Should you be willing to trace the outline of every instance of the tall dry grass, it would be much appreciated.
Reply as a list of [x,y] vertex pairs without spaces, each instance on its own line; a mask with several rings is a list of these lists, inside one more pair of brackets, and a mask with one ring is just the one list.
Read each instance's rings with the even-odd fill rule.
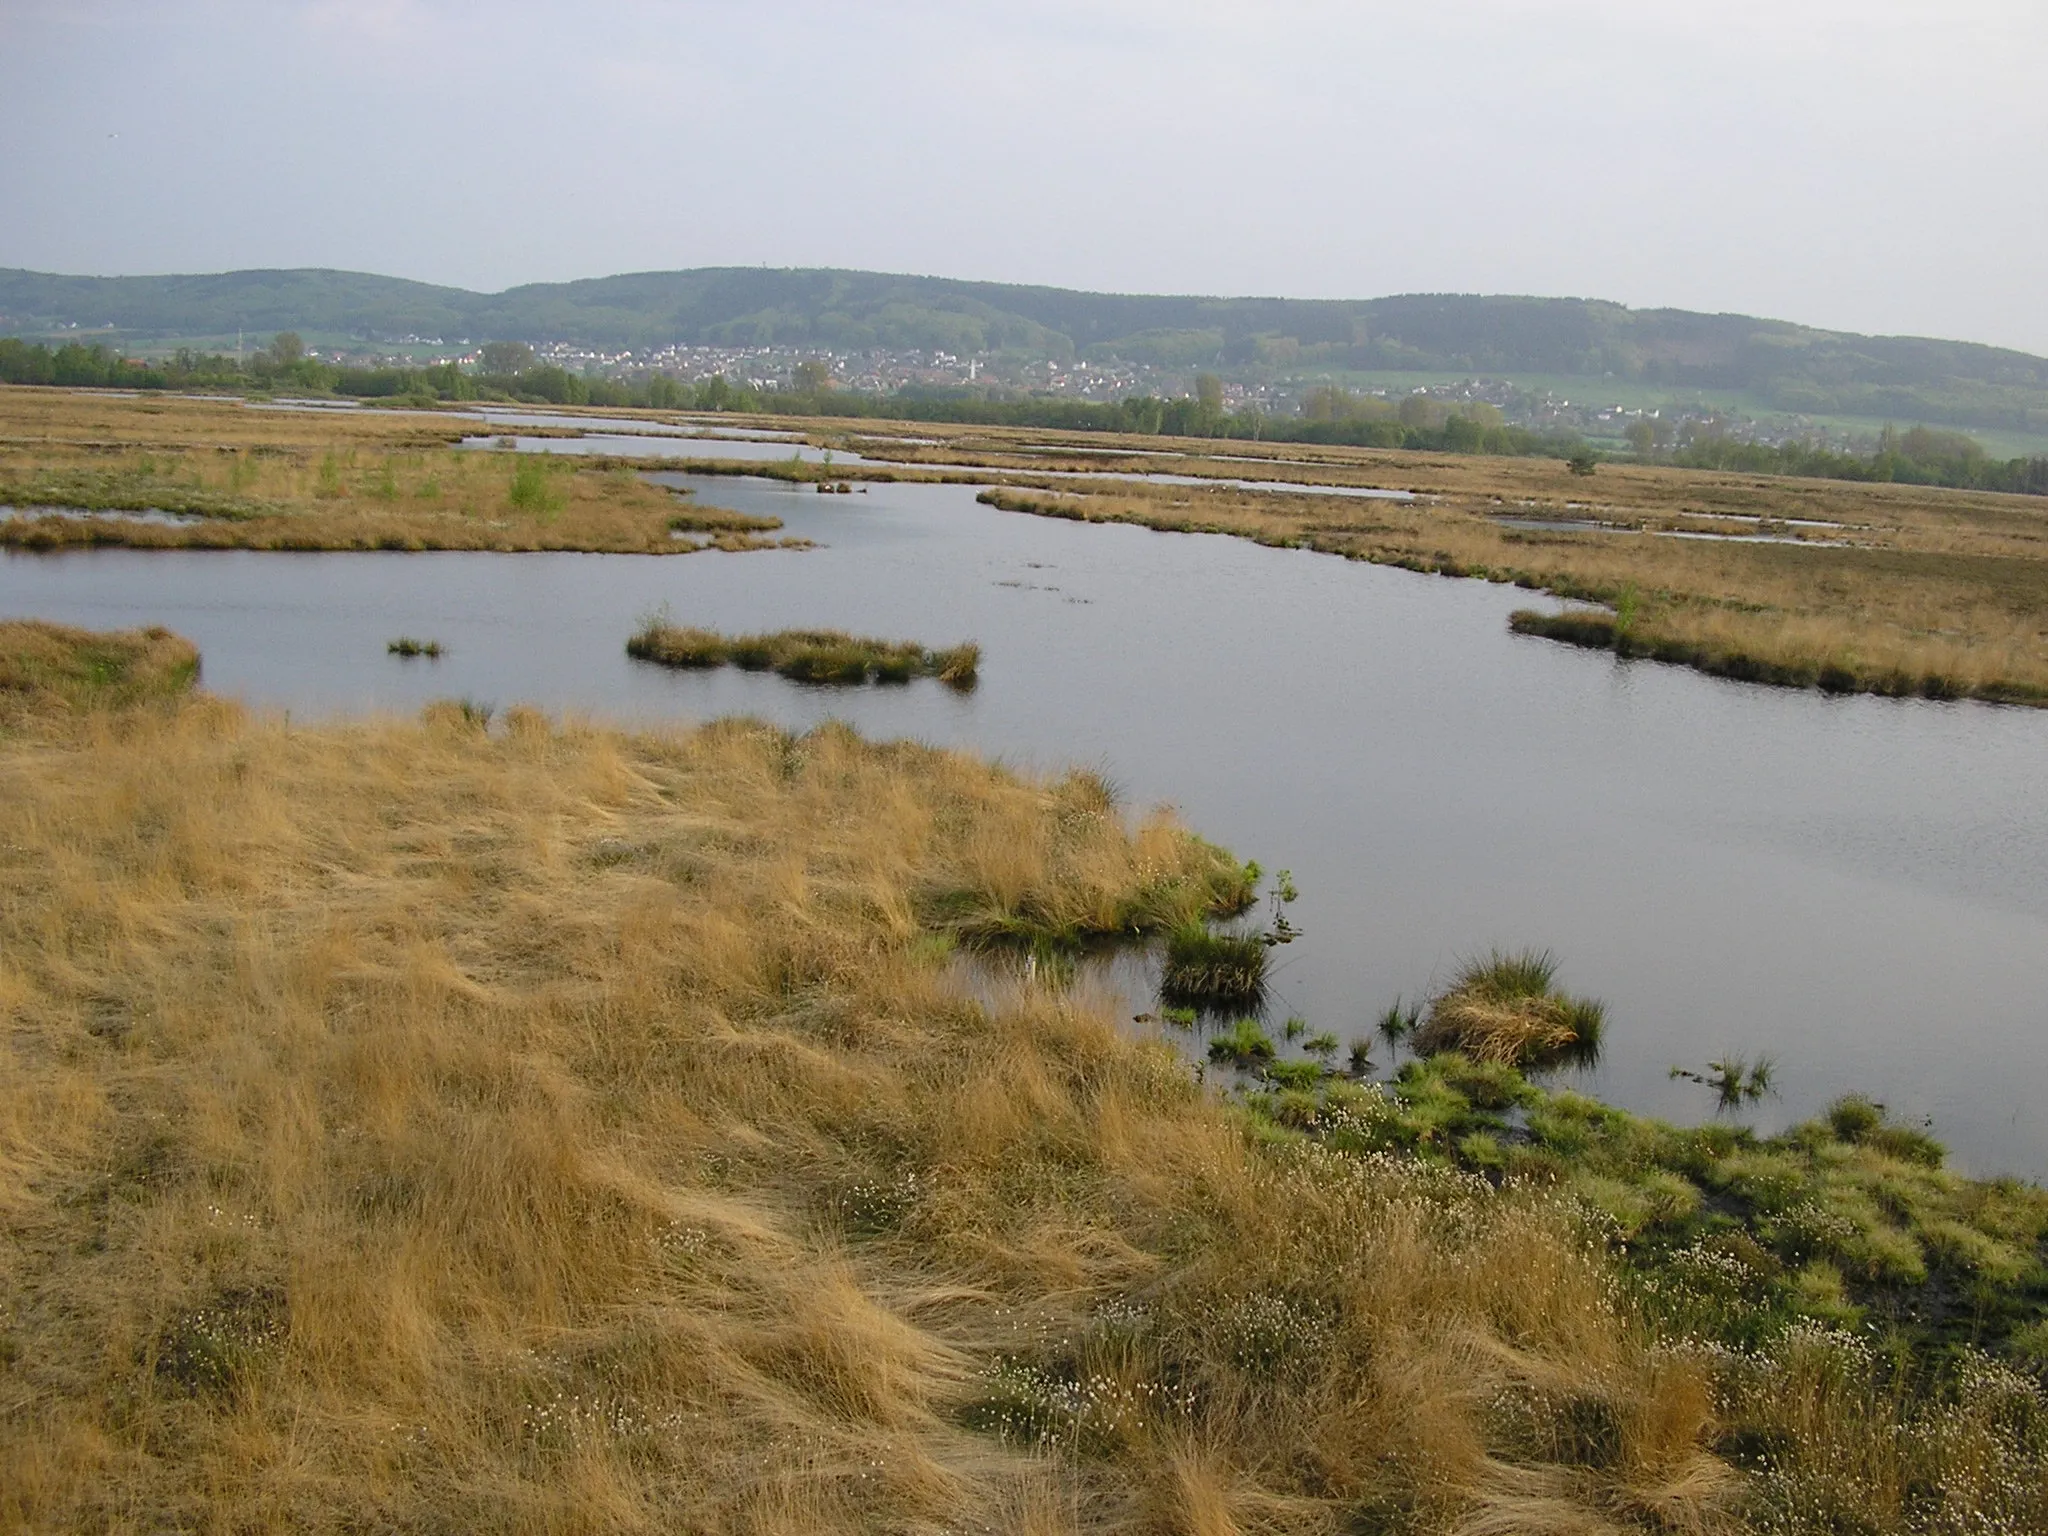
[[492,735],[458,715],[304,728],[204,698],[170,713],[44,717],[0,743],[0,1339],[0,1522],[13,1529],[581,1530],[1714,1531],[1734,1528],[1739,1481],[1707,1448],[1718,1424],[1708,1368],[1645,1335],[1570,1206],[1411,1163],[1278,1147],[1203,1093],[1183,1062],[1066,997],[1028,987],[1000,1009],[970,1000],[935,917],[1053,908],[1080,927],[1212,889],[1216,854],[1162,820],[1131,828],[1091,777],[1028,781],[954,754],[745,723],[634,737],[516,712]]

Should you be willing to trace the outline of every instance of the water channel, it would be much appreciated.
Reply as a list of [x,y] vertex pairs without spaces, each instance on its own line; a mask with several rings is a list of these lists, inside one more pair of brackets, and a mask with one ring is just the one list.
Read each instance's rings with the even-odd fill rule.
[[[1853,1087],[1932,1127],[1973,1171],[2048,1172],[2048,845],[2048,712],[1765,690],[1510,635],[1505,614],[1529,594],[1210,537],[1036,518],[979,506],[972,486],[881,483],[848,497],[762,479],[670,477],[709,504],[775,515],[819,549],[661,558],[565,554],[295,554],[97,550],[0,558],[0,613],[108,628],[162,622],[199,644],[210,689],[302,713],[411,708],[454,695],[641,721],[751,713],[799,727],[840,716],[868,733],[963,745],[1022,765],[1102,767],[1137,806],[1168,799],[1206,836],[1297,878],[1302,941],[1278,952],[1275,1009],[1351,1039],[1399,992],[1414,998],[1488,946],[1550,946],[1563,958],[1565,984],[1610,1002],[1607,1055],[1583,1086],[1624,1105],[1689,1121],[1710,1115],[1705,1091],[1667,1077],[1728,1050],[1776,1057],[1782,1090],[1756,1120],[1776,1126]],[[628,660],[621,646],[641,615],[664,603],[677,621],[728,629],[828,625],[937,645],[976,638],[986,655],[979,690],[963,697],[933,684],[830,693],[757,673],[674,673]],[[389,658],[384,642],[402,632],[443,642],[440,661]]]

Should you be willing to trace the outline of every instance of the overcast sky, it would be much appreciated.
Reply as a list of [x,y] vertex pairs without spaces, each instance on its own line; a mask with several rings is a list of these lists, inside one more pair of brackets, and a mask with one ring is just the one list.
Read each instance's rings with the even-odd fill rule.
[[2048,353],[2048,0],[1262,0],[870,0],[866,3],[498,0],[0,1],[0,265],[107,274],[333,265],[483,289],[636,270],[725,264],[832,265],[1131,291],[1362,297],[1413,291],[1518,292],[1756,313],[1837,328],[1965,337]]

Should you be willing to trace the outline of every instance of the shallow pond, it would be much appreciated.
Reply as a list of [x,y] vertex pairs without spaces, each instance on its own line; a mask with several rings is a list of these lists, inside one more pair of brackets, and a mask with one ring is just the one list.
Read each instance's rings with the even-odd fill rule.
[[[798,726],[839,715],[871,734],[957,743],[1032,765],[1099,765],[1139,804],[1170,798],[1202,833],[1297,879],[1302,941],[1277,952],[1275,1018],[1295,1013],[1349,1041],[1396,995],[1424,993],[1464,956],[1492,945],[1554,947],[1568,985],[1611,1003],[1607,1058],[1586,1086],[1630,1106],[1688,1120],[1710,1113],[1707,1093],[1666,1076],[1728,1050],[1777,1056],[1783,1093],[1761,1116],[1774,1125],[1856,1087],[1933,1126],[1971,1168],[2048,1172],[2048,891],[2048,712],[1763,690],[1508,634],[1505,614],[1529,594],[1228,540],[1005,514],[977,504],[973,487],[873,483],[867,495],[828,497],[773,481],[718,477],[695,482],[703,502],[776,516],[821,549],[670,557],[90,551],[0,559],[0,612],[99,626],[166,623],[200,644],[211,689],[301,711],[405,709],[448,695],[644,719],[750,712]],[[940,645],[973,637],[985,647],[980,690],[962,697],[933,684],[830,693],[755,673],[675,673],[629,661],[621,647],[642,614],[665,602],[676,621],[729,629],[827,625]],[[403,633],[443,642],[441,661],[392,659],[384,642]]]

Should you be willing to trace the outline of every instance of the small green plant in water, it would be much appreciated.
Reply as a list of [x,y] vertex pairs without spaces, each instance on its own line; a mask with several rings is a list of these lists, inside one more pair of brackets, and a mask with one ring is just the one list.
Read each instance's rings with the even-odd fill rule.
[[443,653],[443,647],[438,641],[417,639],[409,636],[402,636],[387,642],[387,653],[403,657],[424,657],[438,659]]
[[1717,1098],[1717,1110],[1730,1110],[1775,1094],[1774,1076],[1775,1062],[1768,1056],[1761,1056],[1752,1062],[1738,1055],[1732,1055],[1726,1058],[1709,1062],[1704,1072],[1673,1066],[1668,1077],[1714,1088]]
[[1210,1040],[1207,1055],[1212,1062],[1250,1069],[1272,1062],[1276,1054],[1275,1044],[1254,1019],[1245,1018],[1239,1020],[1228,1029]]
[[1398,994],[1376,1022],[1377,1032],[1393,1054],[1397,1055],[1402,1047],[1420,1026],[1424,1015],[1424,1005],[1419,1002],[1405,1004]]

